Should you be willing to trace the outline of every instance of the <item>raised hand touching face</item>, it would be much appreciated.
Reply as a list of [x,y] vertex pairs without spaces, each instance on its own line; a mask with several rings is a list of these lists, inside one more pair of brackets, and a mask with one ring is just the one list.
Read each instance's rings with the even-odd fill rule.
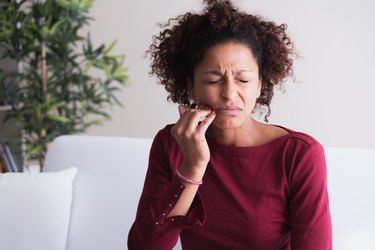
[[205,135],[208,128],[215,118],[216,114],[210,107],[203,106],[193,109],[186,109],[183,105],[179,105],[178,107],[180,118],[174,126],[173,126],[171,131],[173,136],[180,147],[184,156],[182,167],[183,167],[182,171],[187,174],[190,173],[195,176],[196,170],[203,175],[206,167],[210,158],[210,154]]

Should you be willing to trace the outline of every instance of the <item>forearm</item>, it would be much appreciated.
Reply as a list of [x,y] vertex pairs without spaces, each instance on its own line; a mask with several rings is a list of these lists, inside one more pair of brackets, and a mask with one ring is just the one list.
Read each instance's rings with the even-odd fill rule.
[[201,225],[204,220],[204,216],[203,205],[199,197],[196,197],[191,203],[189,207],[194,211],[190,214],[186,216],[170,216],[171,212],[176,206],[181,197],[185,193],[186,188],[177,177],[175,177],[169,187],[165,194],[161,197],[152,201],[148,198],[149,194],[144,195],[140,202],[140,207],[135,221],[129,233],[128,242],[128,247],[130,250],[145,249],[164,249],[162,250],[172,249],[175,245],[178,239],[179,233],[184,229],[189,227]]
[[[179,178],[180,182],[185,186],[185,188],[172,211],[168,214],[168,217],[179,216],[186,216],[193,202],[198,190],[199,186],[199,184],[194,184],[188,181],[183,180],[183,178]],[[180,170],[181,174],[191,180],[201,181],[203,177],[205,169],[205,167],[197,168],[190,167],[185,164],[187,163],[182,163]],[[190,171],[193,169],[198,169],[195,171]]]
[[183,154],[183,161],[177,172],[181,181],[186,187],[180,198],[171,212],[167,217],[179,216],[177,215],[183,216],[187,214],[197,193],[201,181],[205,172],[210,156],[210,151],[205,136],[208,127],[212,122],[216,115],[214,111],[207,107],[203,107],[196,109],[191,109],[187,110],[183,105],[179,105],[180,120],[171,128],[171,133]]
[[168,234],[163,234],[159,227],[161,225],[152,224],[153,221],[151,213],[147,212],[136,220],[133,225],[130,231],[128,237],[128,250],[142,250],[146,249],[153,250],[166,250],[173,249],[177,241],[180,232],[178,229],[170,230]]

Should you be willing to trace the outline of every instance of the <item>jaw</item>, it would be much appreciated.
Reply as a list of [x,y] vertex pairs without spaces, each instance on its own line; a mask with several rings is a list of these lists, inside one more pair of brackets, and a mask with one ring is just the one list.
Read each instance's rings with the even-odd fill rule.
[[221,115],[217,115],[211,125],[213,126],[215,130],[220,130],[224,131],[242,129],[240,128],[246,127],[249,122],[251,122],[251,118],[250,115],[246,116],[245,114],[240,114],[242,115],[233,116]]

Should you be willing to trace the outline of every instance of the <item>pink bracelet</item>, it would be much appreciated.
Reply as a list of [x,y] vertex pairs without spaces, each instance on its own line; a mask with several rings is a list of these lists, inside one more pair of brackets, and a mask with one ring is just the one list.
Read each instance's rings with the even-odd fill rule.
[[177,176],[183,180],[191,184],[197,185],[201,185],[203,182],[204,181],[200,180],[199,181],[191,179],[187,177],[180,173],[180,172],[177,168],[176,172]]

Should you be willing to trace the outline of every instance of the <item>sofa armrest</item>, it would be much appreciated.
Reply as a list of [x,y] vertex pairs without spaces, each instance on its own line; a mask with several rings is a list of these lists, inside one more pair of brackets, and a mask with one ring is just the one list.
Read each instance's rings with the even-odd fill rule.
[[48,150],[45,162],[45,171],[57,171],[74,165],[79,169],[74,185],[74,192],[70,228],[67,246],[67,250],[98,249],[126,249],[127,234],[135,217],[136,209],[141,192],[147,167],[149,152],[152,140],[148,139],[93,136],[80,136],[70,135],[56,138]]

